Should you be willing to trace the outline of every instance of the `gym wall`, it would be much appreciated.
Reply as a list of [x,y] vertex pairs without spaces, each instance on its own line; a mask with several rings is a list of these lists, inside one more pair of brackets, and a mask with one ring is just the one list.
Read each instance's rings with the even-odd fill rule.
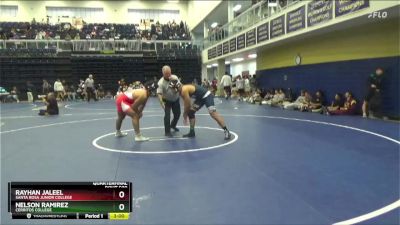
[[[259,85],[263,88],[290,87],[297,93],[302,89],[307,89],[313,93],[318,89],[324,90],[329,104],[335,93],[339,92],[343,93],[348,90],[352,91],[356,98],[361,102],[366,92],[368,76],[379,66],[385,69],[384,89],[382,93],[384,110],[389,115],[400,116],[399,104],[400,100],[399,95],[399,36],[398,29],[400,25],[398,19],[374,20],[368,24],[328,33],[270,48],[258,53],[257,64],[257,70]],[[298,53],[302,57],[301,66],[295,66],[295,57]]]
[[18,5],[17,17],[9,17],[0,15],[0,21],[24,22],[31,21],[33,17],[39,22],[44,18],[46,18],[46,6],[62,7],[103,8],[104,14],[99,18],[84,18],[85,21],[91,23],[132,23],[128,18],[128,9],[151,9],[174,10],[179,10],[181,19],[185,21],[187,17],[187,12],[188,6],[186,1],[180,1],[177,3],[170,3],[166,1],[89,1],[80,1],[79,3],[76,1],[4,1],[0,1],[0,5]]

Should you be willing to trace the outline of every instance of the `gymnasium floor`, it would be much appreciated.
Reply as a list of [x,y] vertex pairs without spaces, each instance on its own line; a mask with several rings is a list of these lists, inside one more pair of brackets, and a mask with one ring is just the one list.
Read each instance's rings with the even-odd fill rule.
[[[130,120],[126,119],[122,127],[129,130],[129,136],[116,139],[113,135],[115,124],[115,107],[113,101],[107,100],[94,103],[76,102],[60,108],[60,115],[52,117],[38,117],[35,105],[26,104],[1,104],[1,142],[2,224],[161,224],[331,224],[355,218],[347,223],[353,223],[372,217],[360,224],[400,224],[399,195],[399,123],[344,116],[337,117],[291,111],[239,102],[216,99],[218,111],[224,116],[229,129],[235,133],[231,141],[224,141],[222,132],[204,109],[199,112],[195,139],[163,138],[163,114],[156,99],[151,99],[147,105],[141,125],[143,134],[154,139],[150,142],[137,144],[133,142],[133,134]],[[51,220],[31,221],[11,220],[7,212],[7,185],[8,181],[132,181],[134,188],[134,210],[129,221],[57,221]],[[188,131],[183,126],[177,136]],[[394,206],[395,210],[379,215]]]

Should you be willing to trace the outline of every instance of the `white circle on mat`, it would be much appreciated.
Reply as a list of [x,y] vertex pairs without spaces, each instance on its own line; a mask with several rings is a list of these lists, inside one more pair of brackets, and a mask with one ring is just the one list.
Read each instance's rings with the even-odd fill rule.
[[[217,145],[213,146],[205,147],[190,149],[175,150],[169,151],[139,151],[131,150],[115,149],[109,148],[102,146],[97,143],[99,140],[104,138],[115,134],[115,132],[110,133],[100,136],[96,138],[92,141],[92,145],[101,150],[113,152],[123,153],[138,154],[172,154],[185,153],[203,151],[211,150],[223,147],[232,144],[237,141],[239,135],[232,131],[229,132],[232,134],[233,138],[227,142]],[[202,127],[196,127],[196,129],[204,129],[222,131],[220,128]],[[164,129],[164,127],[149,127],[145,128],[141,128],[141,130],[158,129]],[[130,131],[134,129],[129,129],[131,130],[123,130],[126,131]]]

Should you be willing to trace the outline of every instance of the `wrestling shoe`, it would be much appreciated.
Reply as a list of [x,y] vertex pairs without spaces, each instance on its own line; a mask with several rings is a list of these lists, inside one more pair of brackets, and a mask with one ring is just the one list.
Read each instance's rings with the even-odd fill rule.
[[149,138],[145,137],[140,134],[135,136],[135,140],[136,142],[140,142],[149,141]]
[[179,129],[176,127],[171,127],[171,129],[175,132],[179,132]]
[[224,131],[225,137],[224,139],[227,140],[231,139],[231,135],[229,131],[227,130]]
[[192,131],[187,134],[183,135],[184,138],[188,137],[186,138],[191,138],[195,137],[195,132],[194,131],[192,132]]
[[127,136],[127,133],[126,132],[116,131],[115,136],[116,137],[122,137]]

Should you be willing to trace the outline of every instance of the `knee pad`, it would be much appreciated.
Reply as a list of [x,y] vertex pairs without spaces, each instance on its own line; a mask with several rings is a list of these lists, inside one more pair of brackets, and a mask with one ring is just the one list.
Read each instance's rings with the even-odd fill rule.
[[215,106],[210,106],[209,105],[208,110],[210,114],[217,111]]
[[194,119],[195,117],[195,112],[197,112],[191,109],[190,111],[189,109],[188,115],[189,119]]

